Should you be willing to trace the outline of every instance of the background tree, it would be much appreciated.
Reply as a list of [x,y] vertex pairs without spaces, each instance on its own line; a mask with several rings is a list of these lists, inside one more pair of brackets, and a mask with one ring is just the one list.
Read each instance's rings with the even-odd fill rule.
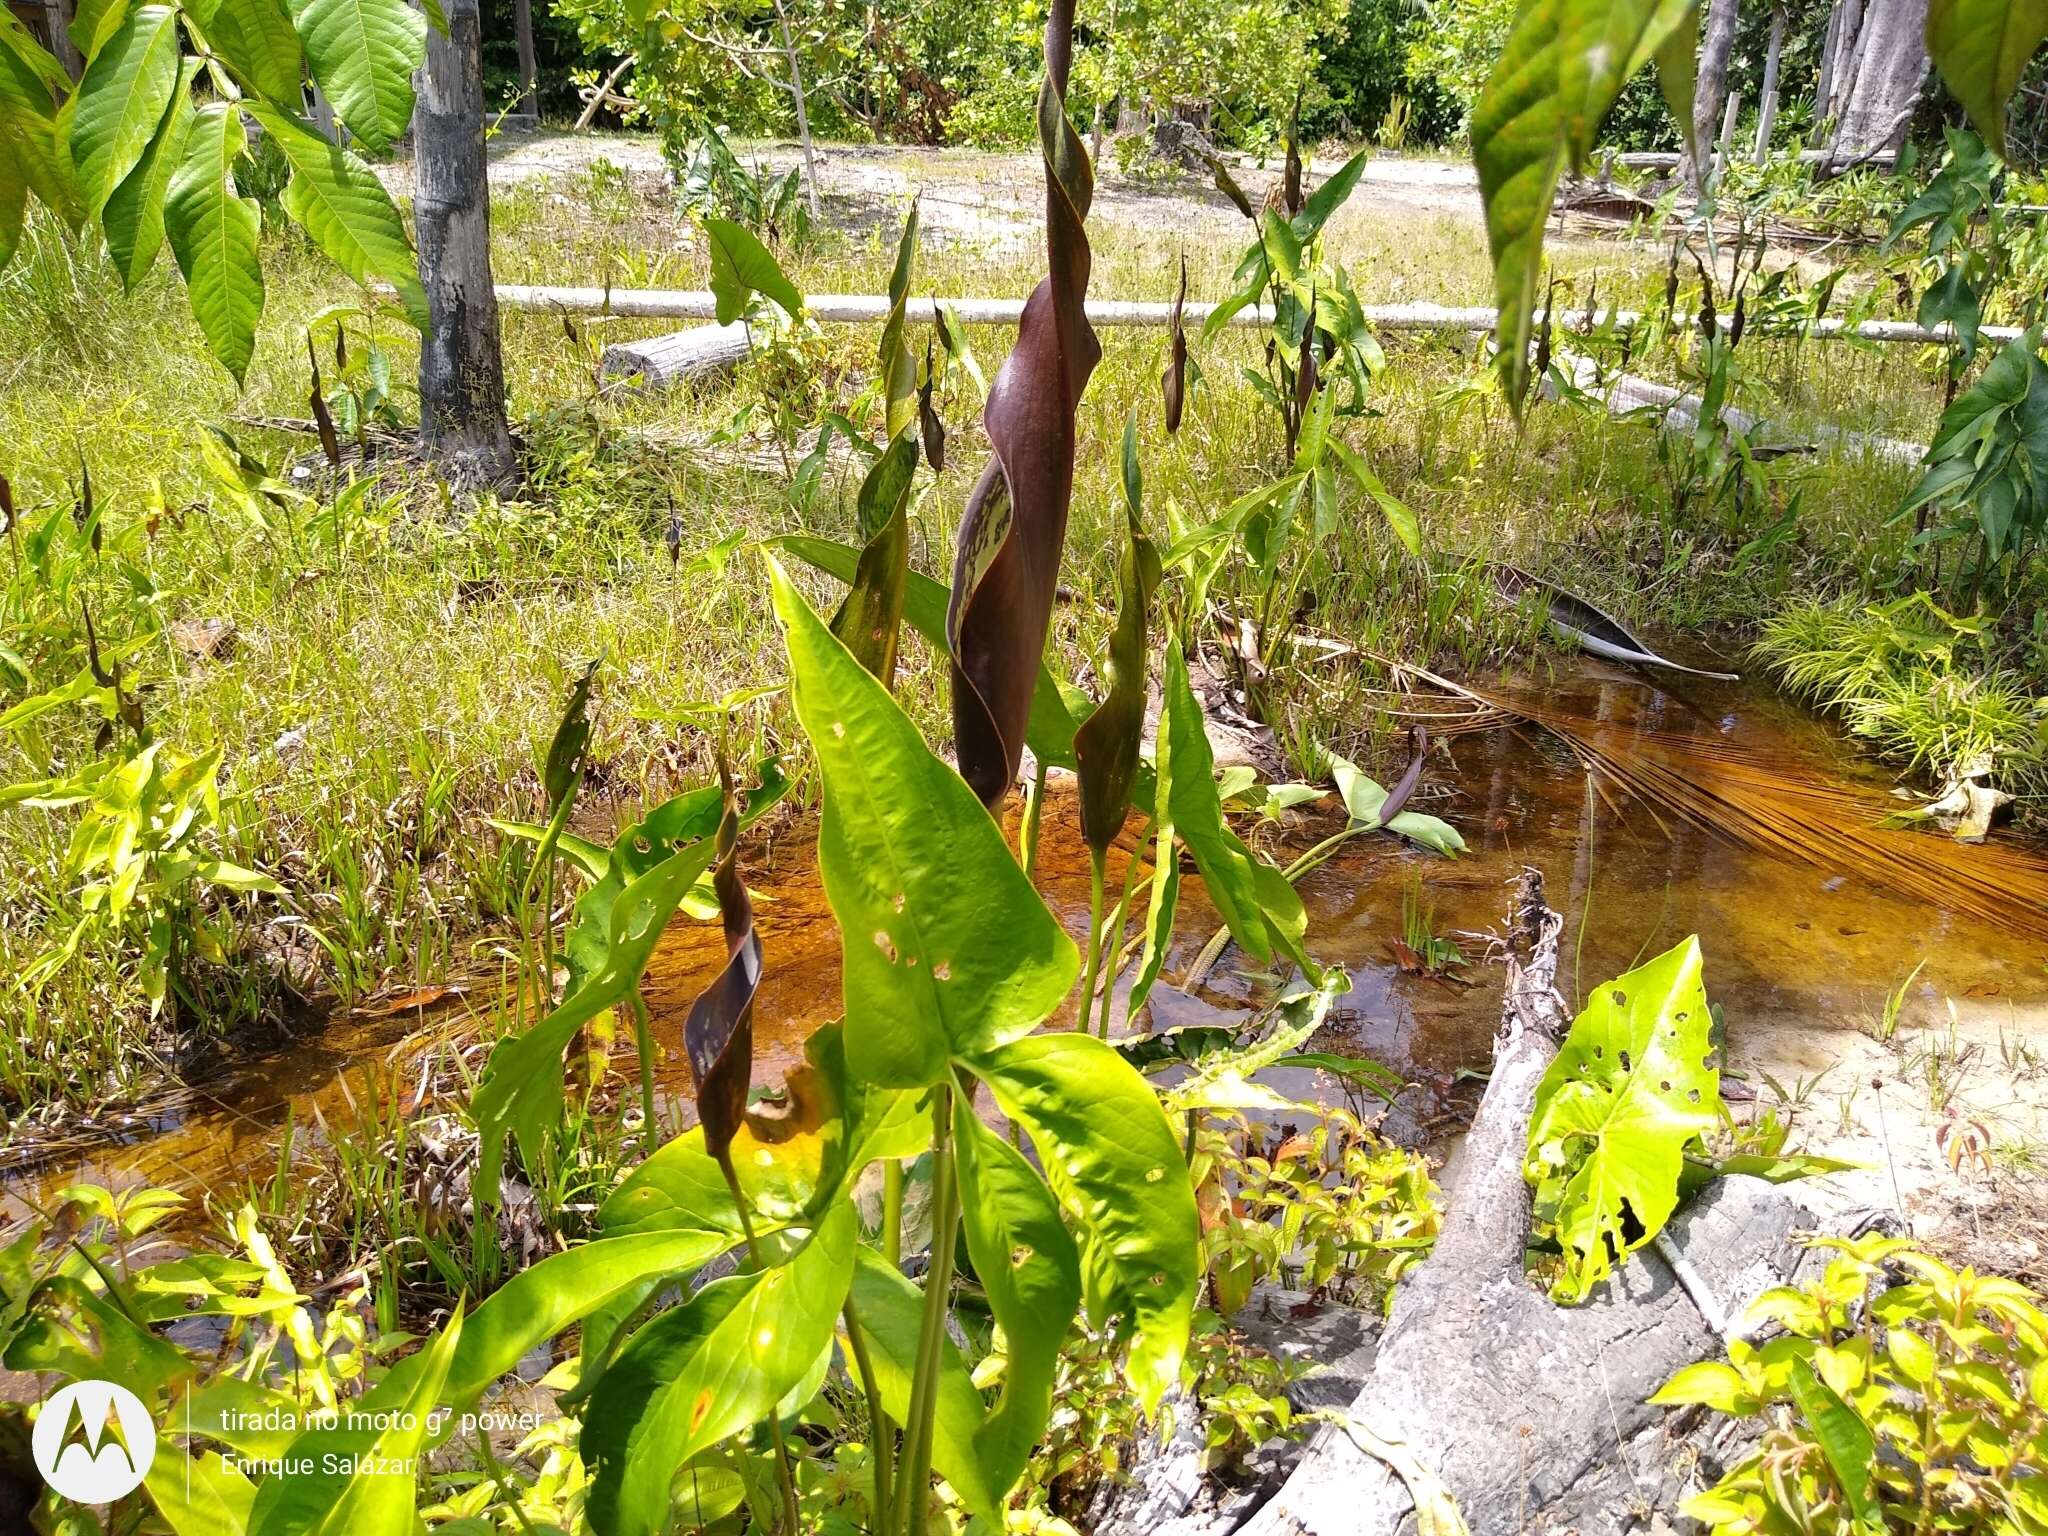
[[420,358],[421,436],[426,450],[458,484],[502,484],[515,476],[516,464],[507,422],[498,307],[490,260],[490,209],[483,115],[479,0],[443,0],[448,32],[429,34],[414,127],[416,180],[415,209],[420,277],[427,296],[430,319]]

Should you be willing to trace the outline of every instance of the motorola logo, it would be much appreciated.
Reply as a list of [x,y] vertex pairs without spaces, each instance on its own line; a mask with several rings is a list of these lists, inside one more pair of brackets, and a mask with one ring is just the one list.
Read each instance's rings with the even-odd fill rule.
[[126,1495],[142,1484],[156,1453],[157,1436],[147,1408],[133,1392],[114,1383],[89,1378],[66,1385],[46,1399],[32,1431],[31,1448],[35,1463],[48,1485],[63,1497],[85,1505],[105,1504]]

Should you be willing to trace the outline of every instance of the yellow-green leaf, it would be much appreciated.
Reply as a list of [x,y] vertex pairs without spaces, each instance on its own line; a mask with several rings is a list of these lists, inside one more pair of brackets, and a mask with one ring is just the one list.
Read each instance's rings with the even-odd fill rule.
[[255,203],[236,194],[231,169],[247,145],[239,111],[226,103],[210,103],[196,113],[186,133],[182,156],[168,184],[163,218],[194,314],[214,354],[241,383],[253,352],[255,330],[264,305],[264,283],[258,248],[261,215]]
[[115,188],[137,164],[163,118],[179,78],[180,60],[176,10],[165,5],[144,6],[127,18],[88,67],[79,85],[68,140],[87,214],[97,217]]
[[170,181],[180,164],[195,111],[189,90],[201,67],[198,59],[187,59],[163,120],[140,161],[109,197],[102,215],[102,229],[126,291],[131,291],[152,266],[165,238],[165,201]]
[[1997,154],[2004,155],[2007,106],[2036,48],[2048,34],[2048,0],[1930,0],[1926,25],[1927,48],[1945,83],[1963,105],[1977,131]]
[[404,0],[303,0],[295,5],[294,21],[313,75],[339,118],[370,151],[381,155],[407,130],[414,106],[413,75],[425,62],[426,18]]

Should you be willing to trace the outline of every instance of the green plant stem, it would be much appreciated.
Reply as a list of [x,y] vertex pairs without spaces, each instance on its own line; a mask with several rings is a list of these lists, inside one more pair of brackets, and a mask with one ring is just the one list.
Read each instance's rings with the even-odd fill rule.
[[897,1536],[923,1536],[929,1502],[933,1420],[936,1408],[938,1376],[946,1341],[945,1324],[960,1214],[958,1183],[951,1154],[952,1085],[941,1084],[933,1094],[934,1139],[933,1218],[930,1257],[903,1452],[895,1492],[896,1518],[892,1528]]
[[1151,833],[1154,819],[1148,818],[1133,846],[1120,896],[1107,921],[1101,963],[1103,968],[1100,1019],[1100,1036],[1106,1040],[1110,1037],[1115,979],[1122,969],[1122,936],[1134,894],[1143,849]]
[[631,1000],[638,1058],[643,1120],[642,1144],[646,1155],[652,1155],[656,1145],[656,1102],[655,1097],[653,1043],[651,1021],[645,1002],[636,985],[631,992]]
[[881,1239],[883,1256],[891,1267],[900,1271],[902,1260],[902,1234],[904,1203],[905,1175],[902,1160],[890,1159],[883,1163],[883,1198]]
[[1106,853],[1102,848],[1091,847],[1089,856],[1091,881],[1089,926],[1086,946],[1082,988],[1074,1025],[1076,1030],[1085,1033],[1090,1031],[1097,975],[1100,966],[1103,931]]
[[[800,1519],[794,1472],[779,1413],[772,1407],[769,1414],[769,1425],[776,1455],[784,1507],[785,1536],[799,1536]],[[747,1203],[728,1154],[722,1152],[717,1159],[738,1213],[751,1259],[757,1268],[764,1271],[768,1268],[753,1226]]]
[[1042,757],[1036,761],[1033,779],[1027,793],[1026,805],[1019,832],[1019,861],[1027,880],[1034,878],[1040,837],[1040,830],[1048,767]]
[[861,1332],[853,1301],[849,1296],[843,1307],[849,1345],[868,1406],[870,1425],[870,1452],[874,1466],[874,1521],[887,1520],[892,1502],[893,1443],[895,1432],[885,1414],[867,1346]]

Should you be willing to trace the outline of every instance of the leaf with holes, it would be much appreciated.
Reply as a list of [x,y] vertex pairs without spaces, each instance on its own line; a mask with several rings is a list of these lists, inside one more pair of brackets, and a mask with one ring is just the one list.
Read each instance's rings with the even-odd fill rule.
[[896,701],[825,626],[773,558],[769,560],[773,597],[789,654],[794,708],[817,756],[824,801],[817,853],[824,890],[844,937],[842,967],[848,1065],[855,1077],[890,1087],[924,1086],[943,1080],[949,1058],[972,1065],[992,1050],[1034,1028],[1062,1002],[1079,971],[1076,947],[1019,869],[998,827],[956,772],[932,753]]
[[1130,1345],[1126,1375],[1148,1413],[1177,1382],[1190,1328],[1199,1276],[1198,1217],[1183,1152],[1150,1085],[1111,1045],[1083,1033],[1028,1036],[991,1053],[972,1069],[989,1084],[1002,1110],[1030,1136],[1048,1181],[1075,1226],[1088,1316],[1098,1328],[1120,1316]]
[[843,1202],[831,1212],[787,1264],[714,1281],[637,1330],[596,1384],[584,1420],[582,1442],[594,1464],[587,1516],[598,1536],[656,1536],[669,1528],[671,1485],[677,1470],[694,1455],[766,1419],[827,1350],[852,1277],[857,1233],[853,1204]]
[[1527,1175],[1535,1185],[1538,1216],[1551,1215],[1566,1266],[1552,1293],[1560,1300],[1582,1300],[1622,1257],[1652,1240],[1675,1210],[1686,1148],[1718,1122],[1721,1103],[1709,1034],[1712,1021],[1704,990],[1700,947],[1696,935],[1627,974],[1595,987],[1539,1085],[1529,1128]]

